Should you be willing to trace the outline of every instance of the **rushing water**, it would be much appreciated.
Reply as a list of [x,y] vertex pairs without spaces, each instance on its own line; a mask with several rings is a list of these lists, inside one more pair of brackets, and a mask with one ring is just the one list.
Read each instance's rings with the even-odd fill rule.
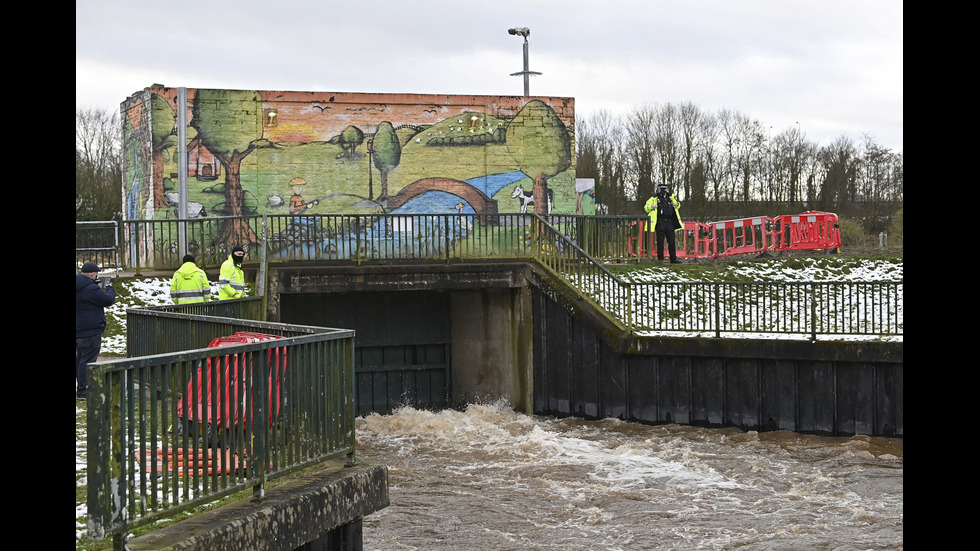
[[841,550],[903,549],[903,440],[858,436],[847,438],[818,437],[784,431],[763,433],[669,425],[650,426],[613,420],[591,421],[522,415],[499,403],[435,412],[405,408],[385,416],[373,414],[357,420],[358,457],[389,466],[390,506],[364,518],[364,550],[644,550],[648,549]]

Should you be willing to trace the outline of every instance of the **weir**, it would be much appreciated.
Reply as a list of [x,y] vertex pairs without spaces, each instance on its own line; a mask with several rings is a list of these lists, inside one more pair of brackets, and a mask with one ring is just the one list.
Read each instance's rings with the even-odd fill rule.
[[269,320],[356,329],[358,353],[355,366],[359,415],[371,411],[386,413],[403,404],[426,408],[461,407],[475,400],[507,399],[517,411],[546,415],[572,415],[590,419],[617,418],[627,421],[737,427],[746,430],[783,430],[834,436],[861,435],[903,437],[903,342],[823,341],[776,339],[678,337],[644,337],[628,332],[535,262],[514,262],[369,266],[305,265],[270,269]]
[[[600,419],[611,418],[646,424],[669,423],[759,431],[784,430],[834,436],[864,435],[903,438],[903,342],[817,340],[816,334],[855,333],[901,335],[902,282],[781,284],[687,283],[643,285],[622,280],[575,243],[588,243],[599,228],[569,225],[567,235],[536,215],[517,218],[502,215],[475,226],[462,217],[389,217],[377,220],[335,218],[308,227],[315,233],[337,225],[358,239],[334,239],[332,247],[311,249],[294,245],[258,249],[250,274],[258,292],[249,299],[201,304],[213,321],[234,322],[240,315],[218,313],[226,306],[240,307],[257,324],[288,324],[352,331],[349,409],[353,415],[389,412],[402,405],[438,409],[504,399],[519,413]],[[240,543],[267,540],[270,549],[356,549],[360,542],[360,516],[387,505],[387,472],[379,466],[364,465],[367,486],[354,484],[359,471],[345,468],[326,486],[294,486],[268,510],[260,498],[250,508],[224,507],[200,518],[193,530],[169,529],[169,543],[152,542],[149,534],[130,542],[145,549],[208,548],[244,549]],[[746,325],[741,315],[749,315],[754,333],[777,332],[783,338],[734,338]],[[186,330],[153,332],[184,351]],[[311,517],[299,509],[320,498],[314,510],[353,511],[353,515],[334,514]],[[690,318],[676,317],[662,307],[666,302],[699,314]],[[793,311],[778,320],[764,315],[767,303]],[[710,336],[647,336],[670,329]],[[816,301],[839,307],[816,316]],[[278,538],[278,534],[303,534],[304,543]],[[153,354],[161,351],[141,351],[130,338],[130,354]],[[837,297],[859,297],[840,306]],[[457,242],[452,239],[465,229],[467,238]],[[367,236],[380,238],[369,248]]]
[[[630,332],[546,268],[532,260],[501,259],[496,262],[407,263],[365,266],[310,262],[268,265],[265,323],[353,329],[357,339],[353,353],[356,414],[387,413],[402,405],[438,409],[503,398],[522,413],[592,419],[613,418],[647,424],[669,423],[759,431],[784,430],[834,436],[865,435],[903,438],[903,343],[692,337],[649,337]],[[320,469],[271,490],[260,500],[235,502],[126,542],[129,549],[360,549],[362,517],[388,505],[386,467],[373,464],[344,465],[328,461]]]
[[[237,301],[204,303],[216,323],[233,322],[246,312],[265,321],[240,322],[261,327],[282,324],[352,332],[353,414],[388,413],[402,405],[438,410],[504,399],[519,413],[590,419],[613,418],[645,424],[673,423],[707,427],[734,427],[749,431],[785,430],[831,436],[865,435],[904,438],[903,397],[903,342],[643,336],[598,307],[553,270],[534,259],[499,259],[487,261],[409,262],[364,265],[340,262],[270,263],[262,267],[267,285],[263,296]],[[386,468],[382,465],[362,464],[328,467],[272,490],[261,499],[234,503],[129,541],[129,549],[359,549],[362,517],[388,505]],[[164,340],[136,339],[155,347],[186,347],[186,329],[163,330]],[[150,359],[164,350],[139,348],[134,341],[130,352]],[[221,308],[235,306],[243,312],[220,314]]]

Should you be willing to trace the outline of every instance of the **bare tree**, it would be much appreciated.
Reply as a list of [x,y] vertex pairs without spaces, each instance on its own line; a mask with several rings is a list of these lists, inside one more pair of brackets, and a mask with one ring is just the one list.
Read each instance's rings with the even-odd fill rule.
[[644,105],[635,108],[627,115],[624,123],[625,131],[625,142],[626,154],[629,161],[629,173],[631,181],[634,200],[641,203],[654,194],[654,169],[655,157],[653,128],[656,115],[655,107],[648,105]]
[[797,126],[794,132],[791,128],[789,135],[790,149],[788,162],[790,174],[788,201],[792,205],[804,202],[806,197],[803,181],[806,176],[805,170],[807,166],[811,164],[816,154],[816,145],[806,141],[804,132]]
[[851,206],[856,198],[857,178],[857,152],[853,142],[843,134],[827,147],[821,149],[819,157],[825,171],[818,198],[818,207],[823,210],[831,210],[836,209],[839,213],[850,214]]
[[655,155],[654,159],[655,181],[655,185],[666,184],[673,190],[678,187],[678,165],[680,161],[680,128],[681,124],[679,109],[670,104],[659,106],[655,113],[653,130],[654,134],[654,147]]
[[[770,127],[737,111],[725,109],[713,114],[703,112],[693,104],[685,103],[678,106],[639,105],[618,121],[607,112],[580,125],[579,145],[589,153],[579,157],[579,173],[588,166],[595,167],[599,201],[608,201],[611,213],[636,214],[636,203],[652,193],[657,183],[664,182],[678,187],[687,203],[687,219],[718,219],[725,216],[740,216],[740,210],[753,209],[753,214],[782,214],[784,209],[827,210],[840,214],[859,216],[862,210],[874,209],[864,215],[868,228],[877,227],[894,212],[903,197],[903,155],[884,149],[867,136],[860,151],[844,136],[825,149],[808,140],[799,123],[773,135]],[[613,206],[613,195],[635,203],[631,209],[619,210]],[[859,205],[868,201],[884,204],[888,207]]]
[[857,197],[864,206],[863,217],[865,231],[873,235],[886,230],[901,199],[900,154],[896,154],[878,144],[871,135],[865,134],[863,138],[860,167],[857,176]]
[[[705,115],[701,120],[699,127],[700,142],[697,150],[705,181],[705,200],[710,201],[717,207],[721,192],[720,188],[724,174],[718,161],[721,157],[719,144],[720,124],[717,116]],[[701,212],[702,217],[708,212]]]
[[596,187],[597,212],[608,214],[629,214],[625,167],[623,155],[622,140],[623,133],[621,123],[606,110],[600,110],[588,118],[576,124],[577,157],[576,168],[576,176],[595,179]]
[[76,221],[121,220],[122,190],[122,180],[120,142],[121,128],[118,113],[92,108],[76,109]]
[[690,201],[692,199],[699,203],[703,202],[703,164],[700,172],[702,176],[700,192],[695,196],[692,187],[692,180],[695,161],[697,157],[697,150],[699,146],[701,125],[705,115],[697,106],[690,102],[682,103],[679,109],[680,122],[682,167],[682,196]]

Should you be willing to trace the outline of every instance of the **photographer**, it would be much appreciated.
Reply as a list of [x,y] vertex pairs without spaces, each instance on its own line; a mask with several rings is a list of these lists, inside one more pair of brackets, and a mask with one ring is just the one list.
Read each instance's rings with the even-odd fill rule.
[[113,304],[116,294],[109,277],[98,279],[99,266],[93,262],[85,262],[76,276],[76,399],[80,400],[85,399],[87,392],[87,384],[86,373],[88,364],[96,361],[101,349],[101,342],[106,326],[105,308]]
[[657,195],[650,197],[643,208],[649,215],[650,222],[649,231],[656,231],[656,236],[658,260],[664,260],[664,240],[666,240],[668,247],[670,261],[673,265],[680,263],[676,255],[676,230],[684,227],[679,212],[680,203],[676,200],[676,195],[671,193],[667,184],[659,184]]

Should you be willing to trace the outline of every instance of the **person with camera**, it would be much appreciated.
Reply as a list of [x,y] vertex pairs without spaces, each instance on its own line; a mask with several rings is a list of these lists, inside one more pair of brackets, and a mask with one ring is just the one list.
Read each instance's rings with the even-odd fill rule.
[[660,261],[664,260],[664,243],[666,239],[670,261],[673,264],[680,263],[676,255],[676,230],[684,227],[679,212],[680,203],[677,199],[675,194],[671,193],[667,184],[660,184],[656,195],[649,198],[644,207],[649,216],[650,222],[649,231],[656,231],[657,254]]
[[106,328],[105,308],[113,304],[116,297],[115,291],[109,277],[98,278],[99,266],[95,263],[90,261],[84,263],[76,277],[76,400],[86,399],[87,389],[87,365],[96,361],[101,349],[102,335]]

